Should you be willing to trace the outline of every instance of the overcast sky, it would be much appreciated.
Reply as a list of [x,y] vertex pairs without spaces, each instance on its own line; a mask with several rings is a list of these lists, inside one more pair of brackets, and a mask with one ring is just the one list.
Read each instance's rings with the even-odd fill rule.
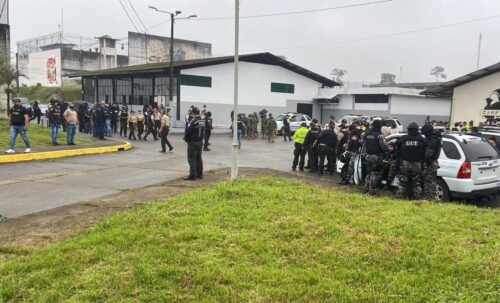
[[[269,51],[277,55],[285,55],[290,61],[328,77],[334,67],[347,69],[347,81],[379,81],[381,73],[386,72],[399,75],[401,65],[403,68],[401,82],[431,81],[435,78],[429,75],[430,69],[438,64],[444,67],[450,80],[475,70],[476,66],[479,33],[483,33],[481,67],[500,62],[500,0],[394,0],[385,3],[303,14],[241,20],[241,51],[245,53]],[[11,38],[14,50],[17,41],[58,31],[58,26],[61,22],[61,9],[64,9],[64,32],[90,37],[107,34],[117,38],[126,37],[129,30],[136,31],[121,6],[119,0],[10,0]],[[131,0],[147,28],[163,22],[169,16],[158,14],[147,7],[152,5],[165,10],[182,10],[184,15],[197,14],[200,18],[227,17],[234,16],[234,0]],[[213,43],[213,56],[232,54],[234,42],[234,20],[207,21],[176,21],[176,37]],[[377,1],[368,0],[241,0],[241,16],[327,8]],[[493,16],[499,16],[488,20],[414,33],[367,40],[369,38],[463,22]],[[170,27],[168,23],[150,30],[152,34],[169,35]]]

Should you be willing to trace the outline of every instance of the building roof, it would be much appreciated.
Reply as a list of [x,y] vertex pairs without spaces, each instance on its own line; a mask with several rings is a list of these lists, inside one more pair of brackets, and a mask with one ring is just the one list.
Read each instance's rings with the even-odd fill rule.
[[[247,62],[272,65],[279,66],[316,81],[327,87],[331,87],[340,85],[339,83],[283,59],[270,53],[256,53],[254,54],[240,55],[239,60],[243,62]],[[166,72],[170,66],[170,62],[162,62],[158,63],[138,65],[125,67],[77,73],[70,75],[70,77],[92,77],[103,78],[115,75],[131,75],[138,74]],[[180,70],[192,68],[230,63],[234,62],[234,56],[226,56],[224,57],[213,57],[209,58],[179,61],[174,61],[174,69],[177,74]]]
[[473,72],[466,75],[450,81],[441,84],[435,87],[428,89],[420,94],[428,96],[453,97],[453,89],[457,87],[493,74],[500,71],[500,62],[495,64]]

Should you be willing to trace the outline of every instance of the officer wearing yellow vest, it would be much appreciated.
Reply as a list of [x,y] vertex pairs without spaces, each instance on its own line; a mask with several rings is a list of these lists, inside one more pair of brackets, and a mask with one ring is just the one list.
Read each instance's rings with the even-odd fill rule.
[[307,151],[305,147],[304,148],[304,143],[307,133],[308,135],[309,130],[306,123],[302,123],[299,128],[294,134],[293,138],[295,142],[294,157],[292,168],[293,171],[296,171],[297,165],[299,165],[299,169],[300,171],[304,171],[305,158],[305,155]]

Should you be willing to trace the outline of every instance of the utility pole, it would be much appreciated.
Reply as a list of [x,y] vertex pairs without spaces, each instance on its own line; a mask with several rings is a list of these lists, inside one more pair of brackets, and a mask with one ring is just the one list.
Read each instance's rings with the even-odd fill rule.
[[16,82],[16,87],[17,95],[19,95],[20,84],[19,81],[19,55],[16,51],[15,59],[16,57],[16,75],[17,73]]
[[479,36],[478,53],[477,59],[477,63],[476,70],[479,70],[480,66],[481,51],[482,41],[482,33],[480,33]]
[[236,181],[238,178],[238,136],[238,128],[237,130],[238,121],[237,123],[238,107],[239,69],[239,4],[239,0],[235,0],[235,45],[234,68],[234,96],[233,119],[233,123],[232,128],[233,132],[232,153],[231,179],[231,181]]
[[[170,13],[171,21],[171,31],[170,52],[170,67],[169,88],[169,106],[172,106],[173,98],[173,90],[174,80],[173,82],[174,74],[174,31],[175,15],[172,13]],[[176,109],[176,116],[177,120],[180,120],[180,104],[177,104]]]

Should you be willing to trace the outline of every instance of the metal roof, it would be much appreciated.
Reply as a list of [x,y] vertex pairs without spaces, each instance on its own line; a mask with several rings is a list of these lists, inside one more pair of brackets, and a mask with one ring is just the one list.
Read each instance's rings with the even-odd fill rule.
[[[239,60],[243,62],[247,62],[272,65],[279,66],[316,81],[327,87],[339,86],[340,84],[332,80],[283,59],[270,53],[256,53],[254,54],[240,55]],[[107,76],[118,75],[129,75],[151,73],[163,73],[169,70],[170,62],[163,62],[159,63],[138,65],[116,68],[85,72],[80,72],[69,75],[69,77],[90,77],[103,78]],[[174,61],[174,71],[178,74],[180,70],[199,67],[209,66],[234,62],[234,56],[227,56],[223,57],[217,57],[180,61]]]
[[428,89],[420,94],[428,96],[447,97],[452,97],[454,88],[465,84],[482,78],[490,75],[500,71],[500,62],[498,63],[479,70],[473,72],[466,75],[450,81],[441,84],[435,87]]

